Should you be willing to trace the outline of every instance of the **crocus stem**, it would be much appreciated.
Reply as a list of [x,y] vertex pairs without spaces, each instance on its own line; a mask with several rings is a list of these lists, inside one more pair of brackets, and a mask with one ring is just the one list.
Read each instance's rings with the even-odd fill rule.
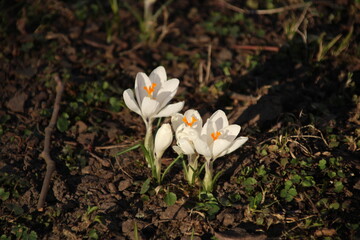
[[209,160],[206,160],[205,165],[205,175],[203,181],[203,187],[205,191],[206,192],[211,193],[213,189],[213,161]]
[[161,182],[161,159],[157,159],[156,157],[155,162],[156,175],[154,176],[156,179],[159,185]]
[[[146,124],[146,133],[144,143],[145,148],[148,152],[150,156],[153,156],[154,144],[154,140],[152,134],[152,124],[153,120],[150,120],[145,122]],[[153,164],[149,163],[150,166]]]
[[199,155],[197,154],[189,154],[188,156],[187,154],[188,162],[187,171],[185,171],[186,176],[185,176],[190,186],[194,185],[195,181],[195,176],[198,166],[198,159]]

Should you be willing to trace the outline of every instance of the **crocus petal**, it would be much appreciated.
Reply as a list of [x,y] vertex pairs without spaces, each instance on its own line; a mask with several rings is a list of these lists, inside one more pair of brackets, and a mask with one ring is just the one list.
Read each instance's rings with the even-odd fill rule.
[[211,136],[211,134],[217,131],[215,123],[213,122],[209,119],[207,119],[207,120],[203,127],[201,131],[201,135],[204,140],[206,140],[207,144],[210,145],[212,144],[213,140]]
[[228,154],[236,150],[240,147],[246,142],[248,141],[248,137],[240,137],[238,138],[234,141],[233,141],[231,146],[226,150],[226,154]]
[[184,153],[180,147],[176,145],[175,145],[171,147],[173,148],[173,149],[178,155],[183,154],[184,154]]
[[154,150],[156,158],[159,159],[161,158],[165,150],[171,145],[173,138],[173,136],[170,124],[162,124],[162,125],[158,130],[156,134],[155,139]]
[[217,110],[210,118],[210,121],[213,121],[215,123],[217,131],[223,128],[228,126],[229,125],[227,117],[225,113],[221,110]]
[[145,73],[141,72],[138,72],[135,79],[135,93],[137,101],[138,101],[138,105],[141,106],[143,101],[144,97],[149,96],[144,88],[145,87],[151,86],[152,83],[151,82],[149,78]]
[[183,107],[184,105],[184,101],[173,104],[170,104],[168,105],[164,108],[157,114],[153,117],[155,118],[162,117],[166,117],[171,116],[176,113],[180,111]]
[[158,92],[154,93],[154,98],[155,98],[161,103],[160,108],[162,108],[167,105],[172,98],[173,98],[177,91],[179,83],[179,80],[177,79],[172,79],[165,82],[161,85],[161,87]]
[[218,139],[216,140],[215,140],[212,146],[212,155],[214,160],[219,157],[220,154],[230,146],[232,142],[228,141],[225,139]]
[[184,154],[188,155],[191,154],[195,154],[195,152],[193,144],[187,139],[179,139],[177,143],[178,145],[184,153]]
[[208,144],[200,138],[193,142],[196,150],[199,154],[203,155],[206,159],[210,159],[212,158],[212,154],[208,145]]
[[174,114],[171,118],[171,124],[173,128],[173,129],[176,133],[179,126],[184,124],[184,122],[182,120],[184,116],[185,115],[179,114],[181,113],[178,113]]
[[141,115],[141,111],[134,97],[134,94],[132,90],[130,89],[128,89],[123,92],[123,98],[126,105],[129,109],[140,115]]
[[167,80],[167,76],[165,68],[162,66],[160,66],[158,67],[152,71],[149,77],[151,81],[157,84],[160,84],[166,81]]
[[219,137],[219,139],[225,139],[230,142],[234,141],[237,136],[239,133],[241,129],[240,125],[232,124],[220,130],[221,134]]
[[190,121],[191,123],[193,116],[196,120],[191,127],[197,130],[198,133],[200,133],[202,128],[202,119],[198,111],[197,111],[193,109],[189,109],[184,113],[184,117],[186,117],[188,121]]
[[149,118],[153,116],[156,112],[158,108],[159,104],[157,101],[148,97],[144,97],[141,107],[142,115],[145,118]]

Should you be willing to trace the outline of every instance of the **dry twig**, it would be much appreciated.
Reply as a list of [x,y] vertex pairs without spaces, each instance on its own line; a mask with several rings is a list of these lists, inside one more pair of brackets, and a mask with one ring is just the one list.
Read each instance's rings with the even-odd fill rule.
[[231,10],[245,14],[255,14],[259,15],[272,14],[280,13],[286,11],[292,10],[300,8],[304,8],[309,6],[313,3],[310,3],[312,2],[295,4],[291,5],[277,8],[272,9],[258,10],[249,10],[240,8],[229,3],[225,0],[223,0],[224,5],[229,9],[231,9]]
[[47,166],[46,168],[46,172],[41,191],[37,206],[38,211],[43,211],[45,201],[49,187],[52,174],[56,168],[55,162],[51,159],[50,152],[50,143],[52,132],[55,126],[57,120],[58,114],[60,107],[60,103],[62,95],[64,88],[64,86],[60,79],[58,75],[55,75],[54,78],[57,83],[56,92],[56,97],[53,111],[49,125],[45,129],[45,133],[44,150],[40,155],[45,161]]

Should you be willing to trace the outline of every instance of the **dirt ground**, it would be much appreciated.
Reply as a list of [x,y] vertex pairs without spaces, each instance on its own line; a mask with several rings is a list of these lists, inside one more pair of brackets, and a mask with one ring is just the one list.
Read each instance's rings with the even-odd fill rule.
[[[74,1],[43,0],[25,1],[19,0],[0,3],[0,204],[0,239],[213,239],[226,240],[291,239],[360,239],[360,82],[360,2],[356,0],[312,1],[293,0],[201,1],[156,1],[152,9],[159,16],[151,21],[153,31],[144,32],[143,1],[119,1],[118,9],[110,6],[114,1],[78,0]],[[216,160],[215,171],[225,170],[216,184],[213,195],[204,199],[199,194],[200,183],[191,188],[184,179],[181,164],[176,164],[166,177],[158,194],[154,181],[145,191],[143,183],[152,175],[139,148],[120,155],[116,154],[142,141],[146,132],[141,118],[126,107],[122,98],[123,90],[134,87],[136,72],[149,73],[159,65],[165,66],[169,78],[179,78],[180,84],[174,101],[185,101],[184,111],[191,108],[198,110],[205,119],[218,109],[225,110],[231,123],[242,125],[241,136],[248,136],[249,140],[243,147],[231,154]],[[38,211],[37,205],[46,170],[46,163],[40,155],[44,148],[44,135],[52,114],[56,93],[55,73],[65,85],[57,124],[52,134],[50,154],[56,165],[43,211]],[[164,155],[163,165],[167,166],[178,155],[169,148]],[[169,204],[163,199],[169,190],[177,196],[175,204]]]

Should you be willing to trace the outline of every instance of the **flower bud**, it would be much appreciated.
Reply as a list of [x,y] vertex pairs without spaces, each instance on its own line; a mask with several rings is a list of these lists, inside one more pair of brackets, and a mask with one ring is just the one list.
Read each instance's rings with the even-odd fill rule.
[[173,139],[173,135],[170,124],[162,124],[162,125],[158,130],[155,137],[155,144],[154,149],[155,157],[156,159],[160,159],[162,156],[164,152],[171,144]]

